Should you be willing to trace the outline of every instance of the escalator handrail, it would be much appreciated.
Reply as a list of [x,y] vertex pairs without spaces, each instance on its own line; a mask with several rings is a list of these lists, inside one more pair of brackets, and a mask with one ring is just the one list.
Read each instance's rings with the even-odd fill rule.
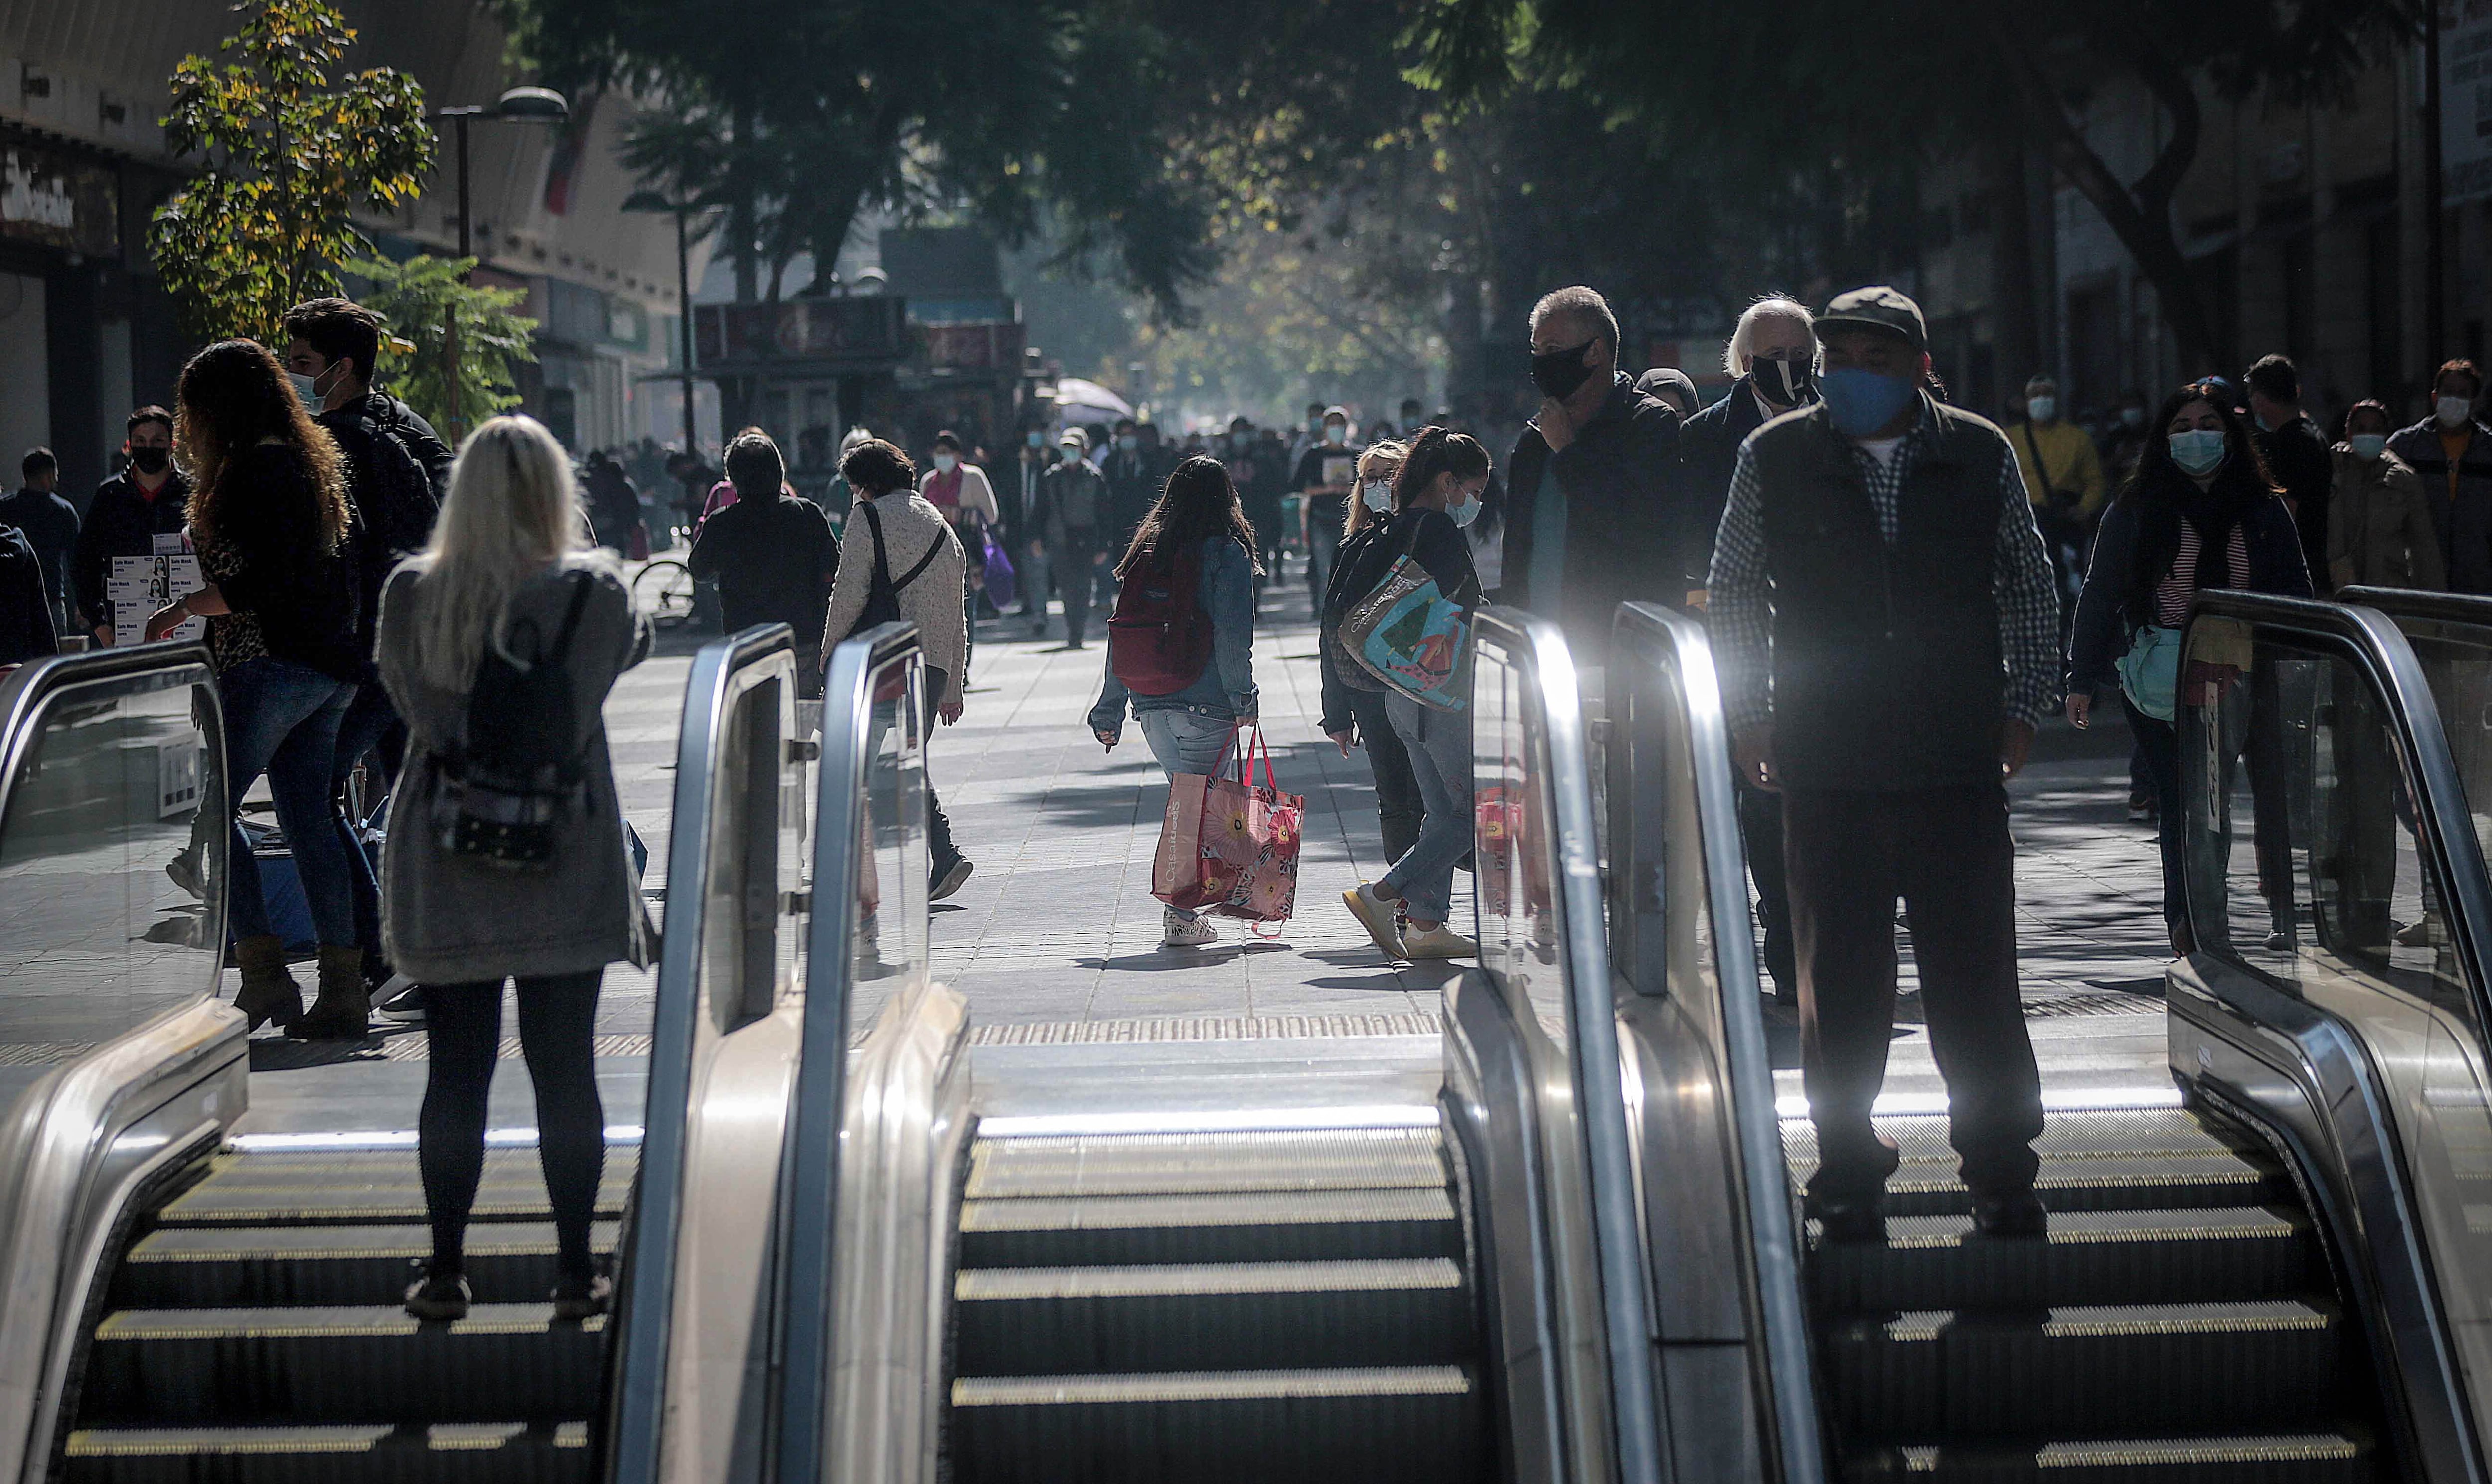
[[627,1245],[634,1268],[622,1286],[612,1332],[620,1350],[614,1387],[608,1478],[618,1484],[652,1484],[659,1477],[679,1234],[682,1223],[694,1043],[699,997],[714,784],[734,679],[745,669],[794,648],[791,628],[781,622],[751,628],[702,646],[695,655],[683,702],[668,850],[668,907],[656,989],[637,1200]]
[[2393,618],[2462,623],[2492,629],[2492,596],[2357,584],[2338,589],[2332,600],[2339,605],[2373,609]]
[[790,1484],[808,1484],[821,1476],[836,1346],[833,1267],[852,1003],[853,918],[847,905],[857,900],[859,869],[872,869],[855,848],[870,811],[867,792],[875,676],[890,663],[922,652],[915,625],[903,621],[883,624],[835,646],[825,678],[807,963],[807,995],[789,1136],[791,1181],[784,1306],[786,1341],[781,1375],[777,1477]]
[[1517,609],[1491,606],[1478,612],[1473,642],[1497,642],[1520,659],[1531,684],[1524,696],[1541,713],[1539,772],[1550,791],[1558,855],[1558,899],[1562,903],[1573,1047],[1570,1051],[1587,1156],[1594,1239],[1606,1332],[1617,1476],[1629,1482],[1662,1477],[1648,1299],[1626,1119],[1600,869],[1586,728],[1576,666],[1558,625]]
[[[1732,766],[1729,727],[1707,632],[1694,620],[1655,605],[1622,604],[1614,624],[1611,692],[1618,695],[1617,674],[1633,657],[1648,656],[1670,667],[1677,678],[1697,796],[1720,1020],[1726,1044],[1721,1050],[1741,1167],[1774,1431],[1768,1455],[1779,1460],[1781,1484],[1818,1484],[1825,1478],[1807,1316],[1771,1061],[1762,1010],[1763,994]],[[1632,784],[1613,777],[1613,789]]]

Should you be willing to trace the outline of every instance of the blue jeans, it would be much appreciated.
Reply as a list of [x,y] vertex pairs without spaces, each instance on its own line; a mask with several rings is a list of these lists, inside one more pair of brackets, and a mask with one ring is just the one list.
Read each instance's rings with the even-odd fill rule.
[[[1180,772],[1207,776],[1218,772],[1227,758],[1236,727],[1234,720],[1180,708],[1163,708],[1139,712],[1138,723],[1160,767],[1172,777]],[[1197,913],[1172,906],[1167,910],[1175,917],[1191,921]]]
[[[332,802],[333,763],[340,728],[358,687],[290,662],[265,656],[238,665],[219,678],[223,712],[229,794],[236,803],[264,771],[269,778],[278,818],[291,850],[320,943],[351,947],[358,943],[347,853],[338,831]],[[256,863],[237,821],[232,827],[230,911],[232,935],[239,939],[272,934]]]
[[[332,767],[332,795],[339,803],[334,815],[341,843],[344,848],[358,941],[371,954],[377,954],[381,940],[377,864],[364,845],[360,820],[350,818],[344,805],[345,787],[357,764],[401,724],[385,691],[377,683],[360,686],[339,725]],[[375,757],[375,774],[384,771],[384,758]]]
[[1444,922],[1449,916],[1453,872],[1472,846],[1472,752],[1470,721],[1467,710],[1448,712],[1427,707],[1393,691],[1384,697],[1386,713],[1405,746],[1426,810],[1417,840],[1376,885],[1378,896],[1403,899],[1409,918],[1417,922]]

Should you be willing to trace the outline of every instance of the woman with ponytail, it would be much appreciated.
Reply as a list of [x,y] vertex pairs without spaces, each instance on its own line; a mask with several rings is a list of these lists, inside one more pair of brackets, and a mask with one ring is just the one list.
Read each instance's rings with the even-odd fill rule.
[[[1395,689],[1382,696],[1386,716],[1409,756],[1426,811],[1416,838],[1380,879],[1344,894],[1345,902],[1381,950],[1396,960],[1474,958],[1478,944],[1448,927],[1453,871],[1471,847],[1472,798],[1470,719],[1467,708],[1448,710],[1428,707]],[[1375,545],[1387,563],[1406,552],[1429,574],[1445,599],[1469,608],[1478,603],[1481,589],[1463,530],[1479,513],[1491,467],[1488,453],[1473,437],[1432,426],[1413,438],[1393,486],[1393,521],[1380,532]],[[1373,590],[1372,580],[1351,602]]]

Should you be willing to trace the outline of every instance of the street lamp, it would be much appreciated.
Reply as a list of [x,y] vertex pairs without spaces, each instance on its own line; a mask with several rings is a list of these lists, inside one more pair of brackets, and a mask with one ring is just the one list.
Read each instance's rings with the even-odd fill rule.
[[[469,179],[468,125],[471,119],[496,119],[520,123],[558,124],[569,120],[568,102],[554,90],[534,86],[520,86],[506,90],[493,104],[458,105],[430,110],[428,119],[454,121],[456,128],[457,255],[462,260],[472,258]],[[456,310],[452,310],[444,335],[450,419],[454,439],[464,431],[460,406]],[[468,272],[461,270],[461,282],[467,282]]]
[[659,192],[643,190],[631,194],[620,207],[626,213],[663,213],[674,216],[677,252],[680,361],[684,451],[688,458],[697,460],[694,362],[694,331],[689,278],[689,220],[697,208],[693,203],[670,199]]

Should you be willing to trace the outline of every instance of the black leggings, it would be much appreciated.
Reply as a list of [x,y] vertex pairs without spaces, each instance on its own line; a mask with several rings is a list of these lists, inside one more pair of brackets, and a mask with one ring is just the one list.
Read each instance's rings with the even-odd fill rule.
[[[591,1273],[590,1232],[604,1159],[604,1114],[594,1074],[594,1016],[602,970],[517,980],[519,1032],[537,1101],[541,1164],[557,1234],[560,1270],[576,1276]],[[489,1095],[501,1039],[502,983],[490,982],[424,987],[430,1063],[420,1121],[420,1167],[432,1232],[433,1274],[463,1272],[463,1237],[484,1170]]]

